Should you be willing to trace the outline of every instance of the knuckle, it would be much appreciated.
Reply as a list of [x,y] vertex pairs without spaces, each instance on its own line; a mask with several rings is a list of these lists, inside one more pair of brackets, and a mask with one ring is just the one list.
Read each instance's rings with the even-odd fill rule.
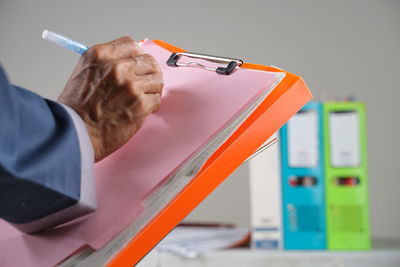
[[145,60],[150,63],[153,67],[158,67],[158,64],[156,60],[153,56],[149,54],[145,54]]
[[162,104],[161,99],[161,97],[160,96],[156,98],[154,105],[155,109],[158,110],[161,106],[161,102]]
[[163,74],[161,68],[157,62],[156,61],[153,65],[155,72],[157,74],[157,78],[158,76],[160,80],[161,79],[163,78]]
[[163,82],[163,73],[161,71],[157,71],[156,74],[156,79],[160,81],[161,82]]
[[124,43],[129,43],[136,44],[136,41],[131,38],[132,37],[127,36],[123,36],[119,38],[120,41]]
[[136,55],[137,51],[141,51],[141,49],[138,44],[135,40],[128,36],[124,36],[123,38],[122,36],[122,43],[128,47],[129,47],[129,50],[134,54],[132,55]]
[[127,69],[128,68],[125,62],[117,61],[111,61],[110,63],[111,67],[110,70],[110,74],[112,77],[118,84],[123,86],[128,83],[129,85],[129,77]]
[[112,64],[111,73],[114,78],[118,80],[121,78],[122,70],[122,64],[118,62],[113,62]]
[[141,111],[146,112],[147,112],[147,107],[146,103],[147,105],[145,98],[143,97],[139,97],[137,100],[138,106]]
[[135,56],[134,58],[131,58],[129,59],[131,64],[133,65],[131,66],[136,66],[138,64],[138,60]]
[[155,81],[155,84],[159,92],[160,91],[163,89],[164,85],[164,79],[163,81],[162,77],[157,77]]
[[156,76],[156,80],[157,86],[161,89],[163,88],[165,84],[164,83],[162,72],[158,72]]
[[139,49],[140,49],[136,41],[130,37],[128,36],[122,36],[124,37],[120,37],[117,41],[118,45],[128,47],[132,50],[135,51]]
[[86,54],[93,60],[99,60],[103,58],[105,53],[104,52],[106,48],[106,45],[104,44],[98,44],[89,48],[85,54]]
[[155,60],[153,56],[150,54],[144,54],[143,57],[144,57],[146,61],[151,61]]
[[161,68],[160,67],[158,63],[155,58],[151,55],[149,54],[145,54],[144,57],[145,61],[154,71],[154,72],[162,74]]
[[161,79],[159,83],[160,90],[162,90],[164,88],[165,84],[163,80]]
[[123,67],[123,64],[122,63],[117,61],[118,62],[113,62],[113,66],[112,68],[113,74],[119,75],[122,71]]
[[150,112],[154,112],[158,110],[159,108],[160,110],[161,104],[161,99],[160,95],[157,94],[153,99],[152,104],[151,102],[151,107],[149,109]]
[[140,101],[141,101],[141,94],[142,94],[140,90],[138,89],[135,81],[130,81],[129,80],[128,85],[129,94],[132,99],[136,99]]

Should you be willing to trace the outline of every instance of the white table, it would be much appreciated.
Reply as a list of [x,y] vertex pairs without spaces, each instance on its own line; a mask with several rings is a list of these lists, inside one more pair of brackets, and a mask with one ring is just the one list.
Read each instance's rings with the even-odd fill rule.
[[400,242],[374,241],[372,251],[276,251],[262,250],[240,249],[234,249],[208,253],[196,259],[184,259],[178,256],[164,252],[152,251],[136,266],[141,267],[155,267],[172,266],[177,267],[181,266],[190,267],[209,267],[213,266],[218,267],[257,267],[259,266],[284,267],[288,266],[293,267],[308,267],[312,266],[333,267],[343,267],[347,266],[356,267],[392,267],[400,267]]

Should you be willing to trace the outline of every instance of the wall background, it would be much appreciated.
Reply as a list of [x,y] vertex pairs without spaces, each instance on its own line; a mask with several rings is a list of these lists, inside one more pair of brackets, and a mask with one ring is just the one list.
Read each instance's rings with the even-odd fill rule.
[[[45,97],[55,99],[61,91],[79,57],[41,39],[42,29],[54,30],[90,45],[100,42],[105,42],[123,35],[128,35],[138,40],[145,38],[161,39],[192,51],[242,58],[248,62],[279,66],[287,70],[302,76],[317,99],[340,98],[351,95],[367,104],[368,116],[368,131],[371,221],[372,236],[380,238],[400,238],[400,164],[399,159],[400,143],[399,138],[400,128],[399,111],[400,87],[398,83],[400,72],[400,1],[290,1],[286,0],[276,1],[109,1],[102,0],[91,1],[36,1],[0,0],[0,60],[13,83],[30,89]],[[247,166],[243,165],[188,217],[193,220],[234,222],[241,226],[249,226],[249,208]]]

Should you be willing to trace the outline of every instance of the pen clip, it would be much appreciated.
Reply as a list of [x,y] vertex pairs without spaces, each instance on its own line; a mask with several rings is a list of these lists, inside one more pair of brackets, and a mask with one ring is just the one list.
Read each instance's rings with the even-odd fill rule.
[[[243,61],[240,59],[231,58],[215,56],[203,54],[188,52],[183,52],[179,53],[172,53],[166,63],[169,67],[188,66],[200,67],[207,70],[214,71],[219,74],[224,75],[229,75],[234,71],[236,67],[242,65]],[[197,62],[180,63],[178,60],[182,56],[187,56],[185,57],[204,59],[212,62],[221,63],[226,63],[229,64],[225,67],[221,67],[213,68],[209,67]]]

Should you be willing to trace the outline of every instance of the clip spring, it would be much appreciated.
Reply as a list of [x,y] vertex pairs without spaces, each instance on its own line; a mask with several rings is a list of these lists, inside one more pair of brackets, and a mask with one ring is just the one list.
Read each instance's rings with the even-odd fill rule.
[[[224,75],[229,75],[234,71],[236,67],[242,65],[243,61],[240,59],[229,58],[223,57],[214,56],[202,54],[187,52],[182,52],[180,53],[172,53],[166,63],[169,67],[188,66],[200,67],[207,70],[214,71],[219,74]],[[179,56],[186,56],[192,58],[196,58],[205,59],[213,62],[222,63],[228,63],[227,67],[222,67],[212,68],[196,62],[181,63],[177,63]]]

